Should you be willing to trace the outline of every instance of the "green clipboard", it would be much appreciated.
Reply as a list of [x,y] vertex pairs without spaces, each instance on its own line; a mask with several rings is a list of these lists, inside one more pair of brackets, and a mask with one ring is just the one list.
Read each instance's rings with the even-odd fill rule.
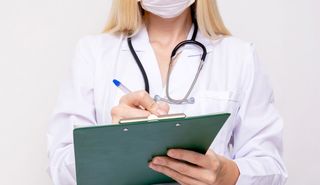
[[180,117],[176,115],[152,119],[136,119],[138,122],[131,122],[135,120],[127,120],[128,123],[113,125],[98,126],[79,128],[74,129],[74,142],[76,169],[77,185],[145,185],[174,182],[171,178],[156,172],[148,168],[148,162],[155,156],[162,156],[166,155],[168,149],[173,148],[187,149],[205,154],[216,136],[230,115],[229,113],[191,117]]

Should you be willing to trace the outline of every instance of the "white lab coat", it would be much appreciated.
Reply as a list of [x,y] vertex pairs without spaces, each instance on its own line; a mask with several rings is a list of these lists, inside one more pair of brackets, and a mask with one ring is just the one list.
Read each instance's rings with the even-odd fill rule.
[[[253,45],[233,37],[224,38],[214,41],[205,37],[199,32],[197,40],[206,46],[208,53],[207,59],[196,85],[191,94],[195,99],[195,104],[187,105],[171,105],[169,113],[185,113],[189,116],[221,112],[229,112],[233,114],[219,133],[210,148],[217,153],[235,161],[239,167],[240,175],[237,185],[280,185],[285,184],[287,175],[282,156],[282,136],[283,126],[282,121],[274,105],[274,99],[272,90],[258,60]],[[49,173],[55,185],[75,185],[75,167],[72,132],[74,125],[84,125],[91,126],[111,122],[111,108],[116,106],[123,93],[112,84],[112,79],[117,79],[133,91],[144,89],[144,83],[141,73],[128,48],[125,36],[119,36],[108,34],[84,37],[79,43],[71,69],[70,76],[65,82],[61,90],[57,105],[48,129]],[[170,94],[174,97],[182,97],[188,89],[194,77],[202,51],[193,47],[185,47],[172,72]],[[135,49],[145,69],[149,79],[151,96],[158,95],[164,96],[165,92],[155,55],[149,41],[146,29],[142,28],[132,41]],[[193,27],[189,34],[189,39],[193,31]]]

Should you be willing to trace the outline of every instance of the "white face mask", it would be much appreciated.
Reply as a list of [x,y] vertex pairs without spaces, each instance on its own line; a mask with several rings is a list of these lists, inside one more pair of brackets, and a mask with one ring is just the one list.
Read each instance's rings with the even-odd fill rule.
[[140,0],[142,8],[147,11],[159,16],[163,18],[173,18],[178,16],[183,13],[183,11],[193,4],[196,1],[194,0]]

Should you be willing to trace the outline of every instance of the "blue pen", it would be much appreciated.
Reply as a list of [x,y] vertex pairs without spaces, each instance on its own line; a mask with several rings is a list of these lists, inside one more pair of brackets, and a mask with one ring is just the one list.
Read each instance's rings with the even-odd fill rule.
[[[127,94],[133,92],[130,90],[124,85],[119,81],[115,79],[113,81],[114,85],[120,89],[123,93]],[[153,97],[154,101],[158,102],[159,101],[163,99],[159,97],[161,96],[156,95],[154,99]]]
[[[114,85],[120,89],[120,90],[126,94],[133,92],[130,90],[124,85],[119,81],[115,79],[113,81]],[[140,105],[139,104],[139,108],[143,110],[147,110],[145,108]],[[157,116],[156,116],[152,114],[153,115],[149,115],[154,117],[151,118],[157,118]],[[155,99],[153,100],[156,102],[159,100]]]
[[[115,85],[117,87],[123,92],[126,94],[133,92],[130,90],[119,81],[115,79],[114,78],[113,82]],[[140,105],[139,108],[143,110],[145,110],[145,108]]]
[[131,91],[119,81],[115,79],[114,78],[113,82],[115,85],[117,87],[121,90],[126,94],[133,92]]

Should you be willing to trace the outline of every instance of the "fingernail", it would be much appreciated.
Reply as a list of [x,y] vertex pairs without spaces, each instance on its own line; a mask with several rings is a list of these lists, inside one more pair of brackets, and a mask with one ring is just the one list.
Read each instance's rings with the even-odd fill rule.
[[149,164],[149,168],[150,168],[155,171],[159,170],[157,169],[159,168],[155,165],[151,163]]
[[174,151],[173,150],[169,150],[167,153],[168,156],[170,157],[174,157]]
[[161,160],[157,158],[153,160],[152,163],[155,164],[159,164],[157,165],[161,164]]
[[154,167],[154,165],[150,162],[148,166],[150,166],[148,167],[153,169]]
[[160,109],[158,109],[157,112],[159,115],[165,115],[168,114],[164,111]]

